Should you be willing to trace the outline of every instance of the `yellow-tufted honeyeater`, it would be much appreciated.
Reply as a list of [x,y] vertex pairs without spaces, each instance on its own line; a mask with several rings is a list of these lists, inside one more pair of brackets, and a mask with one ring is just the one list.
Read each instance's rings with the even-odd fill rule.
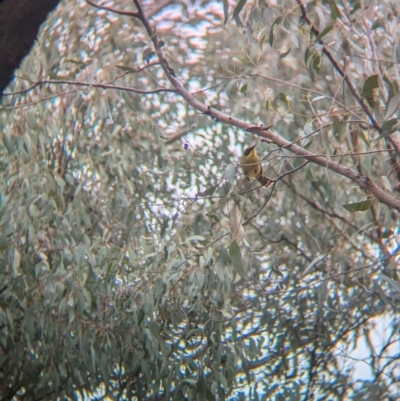
[[262,165],[260,159],[255,150],[256,144],[245,149],[244,154],[241,161],[241,165],[243,169],[247,181],[250,181],[250,178],[256,178],[260,184],[268,187],[274,182],[263,174]]

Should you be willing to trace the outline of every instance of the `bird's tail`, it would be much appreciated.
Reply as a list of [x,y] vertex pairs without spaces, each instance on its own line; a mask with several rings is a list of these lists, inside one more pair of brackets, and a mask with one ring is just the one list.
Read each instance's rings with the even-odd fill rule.
[[270,187],[268,186],[272,185],[273,181],[269,178],[262,174],[257,177],[258,182],[263,186]]

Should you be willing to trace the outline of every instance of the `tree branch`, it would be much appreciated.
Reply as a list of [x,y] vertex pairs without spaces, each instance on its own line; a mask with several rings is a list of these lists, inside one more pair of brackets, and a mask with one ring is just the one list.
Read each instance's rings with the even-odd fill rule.
[[[163,88],[151,90],[142,90],[130,87],[114,85],[98,83],[90,83],[81,81],[61,80],[41,80],[36,82],[28,88],[22,91],[12,93],[8,93],[5,95],[15,95],[28,92],[32,90],[36,87],[42,85],[51,84],[58,85],[62,84],[80,86],[94,88],[109,89],[120,90],[142,94],[151,94],[165,92],[178,92],[173,88]],[[13,109],[23,107],[37,103],[37,102],[33,102],[28,104],[23,105],[15,106],[11,103],[4,106],[4,109]],[[45,99],[40,99],[38,102],[62,95],[65,94],[57,94],[49,97]]]
[[[321,39],[317,41],[322,47],[322,51],[328,58],[335,69],[342,77],[348,86],[351,92],[370,120],[375,129],[379,130],[380,132],[381,128],[375,119],[364,100],[359,94],[350,79],[339,65],[325,45],[324,41]],[[306,9],[301,0],[296,0],[299,5],[301,12],[303,20],[308,24],[312,33],[313,33],[317,38],[320,32],[315,27],[307,15]]]
[[138,13],[136,12],[127,11],[106,6],[99,5],[94,2],[95,1],[90,0],[86,0],[87,3],[98,9],[103,10],[109,11],[117,14],[122,15],[132,16],[137,18],[138,17]]
[[[115,13],[121,15],[132,16],[138,18],[138,12],[132,12],[114,8],[113,7],[103,6],[98,4],[91,0],[86,0],[86,2],[94,7],[99,9],[104,10]],[[165,0],[160,2],[156,5],[148,12],[146,14],[146,18],[150,18],[152,17],[168,4],[172,4],[175,0]]]
[[[345,73],[344,71],[339,65],[333,56],[330,52],[322,39],[319,39],[318,42],[322,47],[322,51],[330,61],[336,71],[341,75],[343,79],[346,83],[350,91],[356,100],[370,120],[373,126],[377,131],[382,132],[382,129],[380,125],[376,120],[364,99],[359,94],[349,77]],[[317,37],[321,33],[315,27],[307,15],[306,9],[304,5],[301,0],[296,0],[299,5],[301,12],[303,20],[308,24],[312,33]],[[400,145],[397,140],[388,136],[388,138],[392,145],[395,149],[397,154],[400,155]]]

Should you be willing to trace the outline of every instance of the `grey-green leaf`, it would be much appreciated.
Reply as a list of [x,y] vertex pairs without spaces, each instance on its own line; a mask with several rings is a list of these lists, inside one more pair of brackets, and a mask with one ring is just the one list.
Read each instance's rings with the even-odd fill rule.
[[342,205],[345,209],[351,212],[355,212],[366,211],[370,208],[372,204],[372,200],[364,200],[366,201],[357,202],[349,204],[346,204]]
[[233,266],[238,274],[243,278],[245,274],[242,261],[242,257],[240,249],[238,245],[234,240],[230,245],[229,250],[229,256]]
[[236,6],[233,12],[233,19],[236,19],[239,15],[245,4],[246,4],[247,0],[240,0]]

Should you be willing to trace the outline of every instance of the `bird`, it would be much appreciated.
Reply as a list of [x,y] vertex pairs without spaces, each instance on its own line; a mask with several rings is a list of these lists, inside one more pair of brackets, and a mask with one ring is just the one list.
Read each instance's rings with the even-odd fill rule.
[[241,160],[241,165],[247,181],[250,181],[250,178],[256,178],[260,184],[267,187],[271,185],[274,181],[267,177],[263,173],[262,165],[260,159],[255,150],[256,145],[252,145],[254,146],[247,147],[244,152],[243,156]]

